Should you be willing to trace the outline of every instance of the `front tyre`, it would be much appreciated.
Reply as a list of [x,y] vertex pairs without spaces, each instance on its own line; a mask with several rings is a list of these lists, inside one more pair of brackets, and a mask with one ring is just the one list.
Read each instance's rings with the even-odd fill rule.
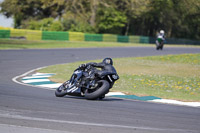
[[104,80],[100,80],[99,82],[98,80],[98,86],[94,89],[87,89],[85,92],[85,98],[89,100],[95,100],[102,97],[103,96],[107,93],[109,92],[110,85],[108,81]]
[[162,43],[160,47],[161,50],[163,50],[163,48],[164,44]]
[[64,86],[64,84],[61,85],[61,86],[56,89],[55,94],[56,97],[62,97],[66,95],[67,94],[66,89]]

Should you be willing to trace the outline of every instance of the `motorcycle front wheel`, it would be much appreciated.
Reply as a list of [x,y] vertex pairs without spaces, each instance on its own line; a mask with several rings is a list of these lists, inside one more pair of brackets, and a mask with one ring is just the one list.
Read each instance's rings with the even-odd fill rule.
[[66,95],[67,94],[66,89],[64,86],[64,84],[61,85],[61,86],[56,89],[55,94],[56,97],[62,97]]
[[99,82],[98,80],[98,86],[94,89],[87,89],[85,92],[85,98],[89,100],[95,100],[102,97],[103,96],[107,93],[109,92],[110,85],[108,81],[104,80],[100,80]]

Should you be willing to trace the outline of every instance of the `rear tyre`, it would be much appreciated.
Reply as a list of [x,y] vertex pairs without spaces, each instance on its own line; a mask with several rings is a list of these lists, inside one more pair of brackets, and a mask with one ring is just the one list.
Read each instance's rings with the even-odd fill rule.
[[108,81],[104,80],[100,80],[99,82],[98,80],[98,86],[94,89],[90,89],[86,90],[85,94],[85,98],[89,100],[95,100],[99,98],[102,98],[103,99],[102,95],[103,96],[107,93],[109,92],[110,85]]

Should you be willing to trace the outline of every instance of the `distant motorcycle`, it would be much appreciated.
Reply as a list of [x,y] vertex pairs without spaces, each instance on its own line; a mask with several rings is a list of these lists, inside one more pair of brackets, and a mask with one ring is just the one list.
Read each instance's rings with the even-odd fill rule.
[[66,95],[79,96],[84,97],[89,100],[103,99],[105,97],[105,93],[106,95],[112,87],[114,85],[115,81],[119,79],[119,77],[117,73],[107,73],[107,74],[100,77],[96,74],[95,75],[96,68],[91,66],[92,65],[89,65],[85,68],[77,68],[73,73],[70,79],[62,84],[61,86],[56,89],[55,94],[58,97],[62,97]]
[[159,50],[159,49],[162,50],[164,45],[164,38],[162,36],[158,36],[156,40],[156,49]]

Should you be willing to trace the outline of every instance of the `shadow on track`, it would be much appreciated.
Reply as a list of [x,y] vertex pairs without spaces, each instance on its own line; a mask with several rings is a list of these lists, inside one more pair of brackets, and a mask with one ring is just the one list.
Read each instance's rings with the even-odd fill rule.
[[77,99],[91,101],[123,101],[123,99],[120,99],[111,97],[107,97],[101,100],[87,100],[87,99],[83,97],[71,96],[67,95],[63,97],[58,97],[61,98],[73,99]]

